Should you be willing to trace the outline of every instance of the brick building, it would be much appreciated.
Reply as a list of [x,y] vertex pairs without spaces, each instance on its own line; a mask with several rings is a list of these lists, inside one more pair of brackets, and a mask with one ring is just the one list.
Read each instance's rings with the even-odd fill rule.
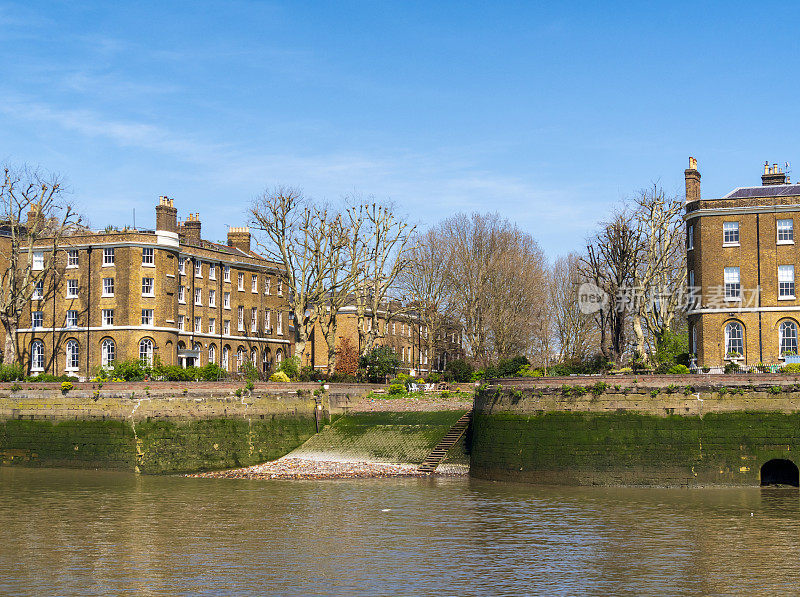
[[788,176],[776,165],[765,164],[760,186],[738,187],[720,199],[702,199],[700,193],[700,176],[695,158],[690,158],[689,168],[685,170],[688,286],[700,297],[689,309],[689,349],[696,354],[698,366],[720,366],[732,361],[743,365],[781,363],[788,354],[797,354],[800,305],[795,292],[795,273],[799,266],[794,236],[794,223],[800,221],[800,185],[791,185]]
[[[156,230],[80,231],[62,239],[55,257],[57,274],[38,281],[28,310],[22,315],[16,340],[25,367],[32,373],[73,374],[82,378],[94,375],[102,367],[118,361],[136,359],[184,366],[216,363],[233,373],[248,358],[267,372],[293,351],[289,313],[282,289],[278,265],[251,251],[249,228],[229,228],[227,246],[202,240],[199,216],[193,213],[179,225],[173,200],[162,196],[156,208]],[[34,246],[34,269],[42,269],[53,253],[46,239]]]
[[[447,363],[456,359],[464,358],[460,329],[455,325],[450,325],[430,343],[428,326],[419,324],[419,319],[416,313],[397,309],[393,314],[391,305],[388,310],[379,314],[379,324],[382,328],[383,337],[376,340],[376,345],[388,345],[394,349],[401,363],[400,370],[406,373],[413,372],[414,375],[423,376],[433,371],[443,371]],[[328,370],[328,346],[320,327],[316,324],[307,348],[303,356],[303,365],[310,365],[319,370]],[[337,318],[337,349],[346,338],[359,351],[358,317],[355,306],[346,306],[339,310]],[[371,319],[366,320],[366,324],[370,325]]]

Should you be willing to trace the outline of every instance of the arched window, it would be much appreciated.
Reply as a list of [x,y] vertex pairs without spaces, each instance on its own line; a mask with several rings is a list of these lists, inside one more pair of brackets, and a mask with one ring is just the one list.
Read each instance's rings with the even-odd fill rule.
[[214,344],[210,344],[208,350],[208,362],[211,363],[215,363],[216,361],[216,348]]
[[151,366],[153,362],[153,342],[150,338],[145,338],[140,341],[139,346],[139,357],[141,362],[146,365]]
[[66,344],[66,369],[70,371],[74,371],[79,369],[79,345],[77,341],[73,339],[69,339]]
[[44,371],[44,345],[42,341],[34,340],[31,345],[31,371]]
[[251,364],[255,367],[257,367],[258,358],[258,354],[257,349],[253,348],[251,354]]
[[692,344],[690,352],[696,355],[697,355],[697,327],[698,326],[694,325],[692,326],[691,341]]
[[116,350],[114,340],[107,338],[101,342],[101,365],[104,367],[108,367],[113,366],[115,360]]
[[784,357],[787,353],[796,355],[798,351],[797,334],[797,325],[792,321],[787,321],[780,322],[779,331],[779,337],[780,355]]
[[277,349],[275,359],[278,366],[282,363],[283,358],[283,354],[281,349]]
[[270,352],[268,348],[263,351],[262,362],[263,373],[267,373],[269,370],[269,366]]
[[236,361],[237,371],[240,371],[242,367],[244,360],[245,356],[245,352],[244,348],[241,346],[237,348],[237,359]]
[[230,347],[227,345],[223,347],[222,354],[222,368],[229,371],[229,363]]
[[733,321],[727,324],[725,328],[725,337],[726,357],[738,357],[742,356],[744,351],[743,344],[743,329],[741,323]]

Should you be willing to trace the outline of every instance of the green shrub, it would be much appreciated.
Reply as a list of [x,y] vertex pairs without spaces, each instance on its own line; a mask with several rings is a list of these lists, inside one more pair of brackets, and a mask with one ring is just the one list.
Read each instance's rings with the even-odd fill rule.
[[282,371],[277,371],[270,376],[269,381],[276,382],[286,383],[290,382],[289,377]]
[[727,374],[731,374],[739,372],[740,368],[737,362],[728,362],[724,367],[724,372]]
[[675,385],[673,384],[671,384],[667,386],[666,389],[667,394],[671,394],[675,393],[677,389]]
[[26,376],[25,371],[21,363],[16,363],[7,365],[5,364],[0,365],[0,382],[19,381],[24,380]]
[[291,381],[298,377],[300,370],[300,360],[298,356],[295,355],[290,357],[285,358],[277,368],[277,372],[283,372]]
[[800,363],[791,363],[784,366],[780,371],[785,374],[800,374]]
[[659,395],[660,391],[658,388],[653,388],[650,393],[651,397],[655,398],[656,397]]
[[61,389],[62,393],[66,394],[68,392],[73,389],[73,384],[69,381],[63,381],[61,385]]
[[152,373],[151,368],[137,359],[127,361],[120,361],[116,362],[111,370],[111,376],[115,378],[119,378],[125,381],[140,381]]
[[17,383],[15,383],[10,386],[10,391],[13,392],[11,393],[20,391],[23,388]]
[[608,386],[605,382],[598,382],[590,386],[589,390],[596,398],[605,392]]
[[677,364],[669,368],[668,373],[671,374],[689,374],[690,372],[689,368],[682,364]]
[[30,382],[47,383],[70,382],[74,382],[78,381],[78,377],[63,375],[58,376],[46,373],[42,373],[35,376],[30,376],[24,379]]
[[248,379],[246,382],[245,387],[248,391],[248,392],[252,392],[254,388],[254,383],[252,380]]
[[388,388],[388,395],[401,395],[406,393],[406,386],[401,383],[392,383]]
[[431,372],[426,378],[427,383],[439,383],[441,380],[441,375],[435,372]]
[[782,390],[780,386],[773,386],[768,389],[768,393],[773,394],[780,394]]
[[451,373],[454,381],[462,383],[470,381],[472,379],[472,375],[474,371],[474,367],[466,361],[462,359],[457,359],[447,363],[445,370]]
[[363,373],[367,380],[373,383],[382,383],[392,376],[396,374],[400,366],[400,361],[394,349],[388,346],[379,346],[374,348],[359,358],[359,368]]
[[524,356],[520,355],[512,358],[500,360],[497,366],[497,377],[513,377],[520,374],[520,370],[524,367],[530,367],[530,361]]

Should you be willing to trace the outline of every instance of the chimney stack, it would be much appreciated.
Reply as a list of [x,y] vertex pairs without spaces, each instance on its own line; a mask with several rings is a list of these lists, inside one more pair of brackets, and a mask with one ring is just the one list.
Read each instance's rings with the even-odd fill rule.
[[192,214],[190,213],[187,220],[182,225],[185,241],[192,244],[200,244],[201,238],[201,223],[199,219],[199,213]]
[[689,168],[685,170],[686,202],[687,203],[700,200],[700,186],[701,176],[697,168],[697,160],[693,157],[689,157]]
[[250,246],[251,236],[249,227],[229,227],[228,236],[228,246],[234,247],[246,252],[250,252]]
[[173,199],[166,196],[159,196],[159,203],[156,207],[156,230],[165,231],[174,233],[178,233],[177,220],[177,210],[173,204]]
[[27,221],[26,226],[28,230],[36,230],[41,235],[45,220],[40,203],[36,203],[32,204],[27,215]]
[[767,160],[764,166],[764,173],[762,176],[762,186],[780,185],[787,184],[787,176],[775,163],[771,168]]

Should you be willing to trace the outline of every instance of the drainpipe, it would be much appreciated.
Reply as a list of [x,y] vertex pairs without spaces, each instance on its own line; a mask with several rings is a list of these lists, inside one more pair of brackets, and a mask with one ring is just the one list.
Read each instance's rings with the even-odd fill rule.
[[86,332],[87,336],[86,347],[86,364],[87,378],[89,377],[90,367],[90,333],[91,311],[92,276],[91,263],[92,248],[90,244],[87,249],[88,263],[88,278],[87,301],[87,321]]
[[757,278],[758,282],[757,295],[759,338],[759,362],[763,364],[762,323],[761,300],[761,278],[760,255],[760,214],[756,213],[757,225]]

